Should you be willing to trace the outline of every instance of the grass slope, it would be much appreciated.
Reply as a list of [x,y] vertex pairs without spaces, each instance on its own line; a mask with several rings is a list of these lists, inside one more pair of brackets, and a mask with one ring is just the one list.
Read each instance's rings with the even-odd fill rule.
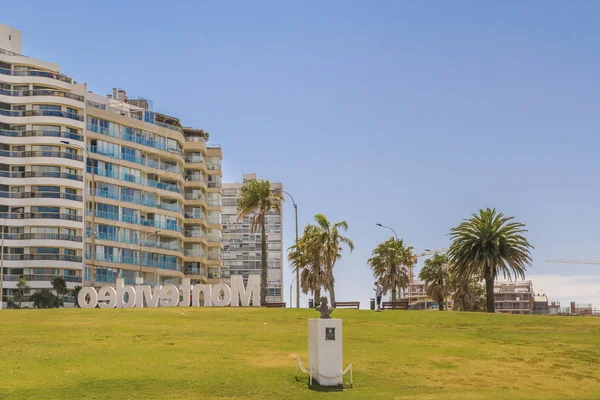
[[163,308],[119,310],[0,310],[0,399],[159,398],[167,399],[214,398],[289,398],[480,399],[600,399],[600,317],[542,317],[476,314],[451,312],[413,312],[391,311],[380,313],[350,310],[336,310],[333,315],[344,320],[344,366],[353,363],[355,387],[342,392],[324,393],[309,389],[305,376],[299,383],[294,379],[295,353],[307,363],[307,319],[319,315],[314,310],[230,308]]

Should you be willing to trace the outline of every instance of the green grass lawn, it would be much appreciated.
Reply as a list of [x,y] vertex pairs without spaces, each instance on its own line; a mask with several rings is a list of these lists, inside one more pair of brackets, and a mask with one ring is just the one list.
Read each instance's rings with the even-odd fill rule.
[[0,312],[0,399],[158,398],[169,399],[249,398],[256,399],[328,398],[437,399],[600,399],[600,317],[545,317],[421,311],[389,311],[380,313],[354,310],[336,310],[332,316],[344,319],[344,367],[351,362],[354,367],[354,387],[343,392],[325,393],[308,388],[306,376],[297,382],[294,377],[295,354],[307,363],[307,319],[319,316],[315,310],[231,308],[159,308],[155,309],[116,309],[4,310]]

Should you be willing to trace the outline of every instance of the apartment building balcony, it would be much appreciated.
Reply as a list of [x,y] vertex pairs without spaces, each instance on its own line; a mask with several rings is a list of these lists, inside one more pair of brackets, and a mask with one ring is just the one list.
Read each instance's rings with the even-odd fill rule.
[[83,176],[75,174],[61,172],[41,171],[30,171],[18,172],[0,171],[0,177],[11,178],[56,178],[72,180],[79,181],[83,181]]
[[82,155],[79,155],[71,153],[58,151],[24,151],[20,152],[14,151],[6,151],[0,150],[0,157],[20,158],[41,157],[47,157],[60,158],[83,162],[84,159]]
[[11,233],[4,233],[4,240],[58,240],[67,241],[82,242],[83,238],[81,237],[83,236],[66,234],[50,233],[17,233],[19,234]]
[[78,222],[82,222],[82,216],[78,216],[76,215],[59,213],[47,212],[28,212],[24,213],[0,213],[0,219],[15,220],[38,219],[51,219],[73,221]]
[[0,109],[0,115],[10,117],[36,117],[40,116],[49,117],[59,117],[66,118],[82,122],[84,121],[83,115],[78,114],[65,111],[49,110],[32,110],[16,111],[6,110]]
[[65,138],[79,141],[83,141],[83,135],[62,131],[55,131],[33,130],[16,131],[8,130],[0,130],[0,136],[11,137],[50,137]]
[[163,210],[181,213],[181,208],[178,203],[162,203],[154,200],[150,198],[135,196],[123,195],[123,194],[96,189],[94,192],[95,196],[124,202],[129,203],[136,204],[153,208],[158,208]]
[[33,274],[32,274],[26,274],[22,275],[4,275],[3,279],[4,281],[17,282],[23,277],[27,282],[46,281],[52,281],[54,278],[59,277],[63,278],[67,282],[78,283],[82,283],[82,277],[78,276],[58,275]]
[[100,126],[91,124],[87,124],[88,131],[126,141],[148,147],[154,150],[158,149],[175,155],[182,156],[182,150],[176,147],[170,146],[148,138],[138,135],[130,134],[122,132],[116,132]]
[[13,76],[28,77],[40,77],[53,79],[72,84],[72,79],[65,75],[59,73],[37,70],[14,70],[10,69],[0,68],[0,74],[3,75]]
[[26,90],[20,91],[14,90],[0,89],[0,95],[16,97],[44,96],[58,97],[72,99],[80,102],[84,102],[84,96],[69,92],[60,90],[48,89],[40,89]]
[[37,199],[41,198],[54,199],[60,199],[81,202],[83,201],[83,196],[66,193],[54,192],[4,192],[0,191],[0,198],[15,199]]

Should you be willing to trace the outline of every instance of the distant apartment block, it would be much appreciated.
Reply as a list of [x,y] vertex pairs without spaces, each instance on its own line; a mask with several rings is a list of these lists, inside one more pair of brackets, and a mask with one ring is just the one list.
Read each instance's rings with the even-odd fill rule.
[[494,285],[494,299],[496,312],[518,314],[530,314],[530,301],[533,295],[534,295],[532,281],[497,281]]
[[[249,275],[260,275],[262,250],[261,245],[261,234],[260,230],[254,233],[251,232],[251,224],[252,216],[245,216],[241,219],[238,218],[237,209],[237,204],[243,184],[248,181],[256,178],[256,174],[244,174],[242,183],[223,183],[222,234],[223,249],[222,254],[222,264],[223,278],[228,279],[232,275],[242,275],[245,283]],[[283,280],[282,215],[272,209],[266,219],[267,245],[268,254],[267,297],[267,302],[283,302],[282,286]],[[282,190],[282,183],[271,183],[272,190]]]

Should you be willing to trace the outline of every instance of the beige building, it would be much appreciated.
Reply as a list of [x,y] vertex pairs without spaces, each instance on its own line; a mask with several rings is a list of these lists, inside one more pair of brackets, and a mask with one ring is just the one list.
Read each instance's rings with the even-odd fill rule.
[[99,284],[114,283],[119,276],[130,284],[142,276],[146,283],[177,283],[186,275],[196,282],[205,282],[220,275],[221,162],[222,154],[220,147],[207,145],[208,134],[201,130],[182,127],[179,119],[152,110],[152,103],[143,99],[129,100],[124,90],[114,89],[110,95],[103,96],[88,92],[86,86],[61,73],[58,65],[34,59],[21,55],[21,32],[0,24],[0,222],[4,222],[4,258],[3,297],[12,296],[18,278],[24,277],[33,289],[49,288],[51,278],[63,276],[69,288],[94,282]]
[[496,312],[518,314],[530,314],[530,300],[534,294],[533,289],[532,281],[528,281],[496,281],[494,285],[494,294],[495,308]]
[[[252,216],[246,216],[239,221],[237,213],[237,204],[243,184],[248,181],[256,178],[256,174],[244,174],[242,183],[223,183],[223,214],[222,218],[223,234],[222,238],[223,246],[222,260],[223,276],[226,280],[232,275],[242,275],[245,284],[249,275],[260,275],[262,250],[261,243],[261,232],[251,233],[251,222]],[[283,258],[282,215],[272,210],[266,220],[268,269],[267,280],[267,302],[283,302],[283,273],[282,262]],[[271,182],[272,190],[282,190],[282,184]]]

